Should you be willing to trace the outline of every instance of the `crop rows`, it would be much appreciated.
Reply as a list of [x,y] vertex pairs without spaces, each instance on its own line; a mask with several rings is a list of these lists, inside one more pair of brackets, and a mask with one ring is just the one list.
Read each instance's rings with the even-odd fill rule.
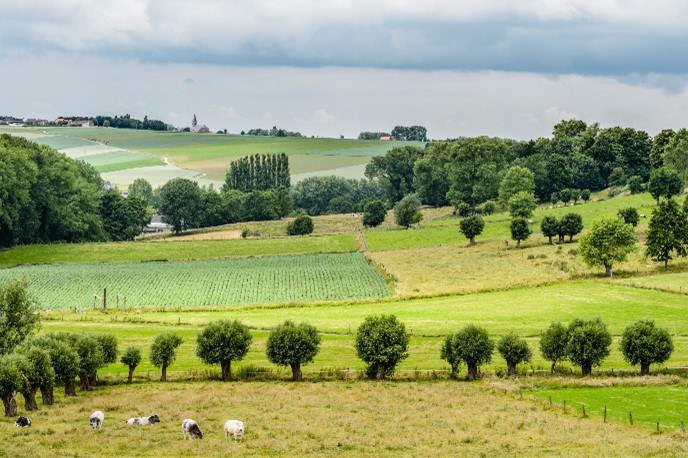
[[118,296],[122,307],[126,298],[126,307],[242,305],[264,303],[302,302],[381,297],[390,294],[385,282],[358,252],[345,254],[323,254],[174,262],[112,263],[90,264],[67,264],[23,266],[0,270],[0,282],[19,277],[27,278],[31,292],[38,298],[43,307],[55,310],[71,308],[87,308],[93,306],[95,294],[101,295],[106,287],[109,307],[116,307]]

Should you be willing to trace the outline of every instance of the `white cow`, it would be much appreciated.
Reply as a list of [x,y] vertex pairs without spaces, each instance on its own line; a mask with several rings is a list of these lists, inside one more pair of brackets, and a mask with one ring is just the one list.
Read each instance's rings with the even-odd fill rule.
[[237,420],[227,420],[224,425],[225,438],[228,439],[229,435],[233,436],[234,440],[241,438],[243,438],[244,434],[244,422]]

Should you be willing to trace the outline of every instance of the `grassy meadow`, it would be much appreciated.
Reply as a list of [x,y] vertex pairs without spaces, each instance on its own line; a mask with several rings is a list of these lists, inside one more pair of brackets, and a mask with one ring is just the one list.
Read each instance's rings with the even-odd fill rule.
[[[33,426],[24,430],[12,427],[9,421],[0,421],[0,450],[11,451],[13,456],[171,456],[290,456],[301,455],[324,456],[360,456],[553,455],[594,454],[606,456],[649,455],[682,455],[688,453],[688,443],[677,433],[652,434],[650,430],[594,421],[582,421],[574,416],[545,408],[528,399],[520,400],[482,383],[430,382],[323,382],[319,383],[241,382],[227,384],[197,381],[109,386],[69,399],[57,396],[55,407],[41,410],[32,416]],[[225,441],[222,429],[224,421],[231,418],[243,419],[246,425],[245,440],[236,443]],[[183,441],[180,426],[183,418],[195,418],[205,436],[203,440]],[[162,422],[149,427],[126,426],[123,421],[130,417],[156,413]],[[97,407],[105,412],[103,428],[95,433],[88,424],[88,416]]]

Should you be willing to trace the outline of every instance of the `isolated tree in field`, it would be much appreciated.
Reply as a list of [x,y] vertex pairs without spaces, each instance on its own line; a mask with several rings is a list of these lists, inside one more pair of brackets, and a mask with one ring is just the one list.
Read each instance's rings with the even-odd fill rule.
[[520,191],[511,197],[508,202],[508,207],[512,218],[523,218],[527,219],[532,217],[533,212],[537,207],[537,202],[533,194],[524,191]]
[[163,333],[156,336],[151,346],[149,359],[153,365],[161,368],[161,381],[167,381],[167,369],[176,359],[176,349],[182,344],[183,339],[177,335],[172,333]]
[[420,211],[421,206],[421,202],[415,194],[409,194],[404,197],[398,202],[394,208],[395,221],[398,226],[409,227],[414,224],[418,223],[422,219],[422,215]]
[[203,206],[201,190],[196,182],[183,178],[173,178],[160,188],[159,197],[159,210],[162,215],[165,222],[171,225],[175,234],[178,234],[187,229],[197,227],[202,219],[202,211]]
[[392,375],[397,365],[406,358],[410,336],[404,324],[397,320],[395,315],[376,315],[367,317],[357,330],[355,344],[358,357],[367,364],[367,376],[379,380]]
[[209,323],[197,337],[196,355],[205,363],[211,365],[219,364],[221,367],[223,381],[227,381],[231,379],[231,365],[232,361],[239,361],[243,359],[248,352],[252,341],[252,336],[247,326],[237,321],[222,320]]
[[604,359],[609,355],[612,338],[605,324],[598,317],[597,319],[587,320],[576,319],[572,321],[568,328],[567,357],[573,364],[581,367],[583,377],[591,375],[592,367],[599,366]]
[[29,336],[38,330],[40,326],[40,317],[38,309],[38,304],[34,297],[28,292],[26,280],[13,280],[0,287],[0,355],[9,353]]
[[672,353],[674,348],[672,339],[667,329],[656,327],[654,321],[650,320],[640,320],[628,326],[627,326],[622,336],[620,346],[625,360],[633,366],[640,365],[641,369],[641,375],[649,375],[650,369],[650,365],[654,363],[659,364],[663,363],[668,360]]
[[642,177],[635,175],[628,178],[627,183],[628,188],[631,194],[638,194],[644,191],[643,181]]
[[520,166],[512,166],[505,173],[500,183],[499,190],[499,198],[503,204],[507,204],[513,196],[520,192],[526,192],[527,194],[531,194],[535,191],[534,175],[532,171],[527,168]]
[[550,246],[553,242],[551,238],[559,234],[559,223],[555,217],[551,215],[547,215],[543,217],[541,224],[541,230],[544,236],[548,237]]
[[0,357],[0,397],[3,402],[5,417],[17,417],[17,404],[14,396],[21,388],[24,382],[24,379],[20,368],[21,364],[21,357],[16,354],[11,354]]
[[618,216],[623,219],[625,223],[635,227],[639,224],[640,216],[638,210],[634,207],[623,208],[618,210]]
[[688,130],[684,128],[676,132],[676,133],[669,141],[664,148],[663,161],[665,167],[675,170],[681,178],[684,185],[688,180]]
[[684,184],[683,180],[677,171],[667,168],[662,168],[652,171],[648,185],[648,190],[654,199],[659,203],[661,197],[669,198],[682,193]]
[[619,218],[601,220],[594,223],[590,231],[581,238],[579,248],[583,261],[590,266],[605,266],[606,276],[611,277],[613,273],[612,270],[615,263],[624,261],[627,257],[635,248],[636,241],[632,226],[629,225]]
[[38,405],[36,399],[36,394],[41,387],[50,388],[54,386],[55,380],[55,373],[52,367],[49,353],[43,349],[32,345],[19,347],[16,352],[20,355],[20,368],[22,372],[23,382],[20,391],[25,401],[25,409],[28,411],[38,410]]
[[475,237],[481,234],[483,231],[485,223],[482,217],[476,215],[464,218],[460,222],[460,229],[463,235],[470,240],[470,246],[475,246]]
[[452,355],[458,362],[462,361],[466,363],[468,372],[468,379],[473,380],[477,379],[480,366],[491,361],[492,354],[494,350],[494,342],[490,339],[487,331],[483,328],[470,324],[465,327],[453,335],[451,339]]
[[288,320],[271,331],[268,337],[266,347],[266,355],[269,361],[280,366],[289,366],[292,371],[292,381],[302,381],[302,375],[301,366],[312,362],[319,351],[321,339],[317,329],[313,326],[307,323],[296,324]]
[[553,322],[545,332],[541,334],[540,343],[540,351],[544,359],[551,362],[551,373],[553,374],[557,364],[559,362],[567,359],[568,329],[559,322]]
[[140,363],[142,358],[140,349],[137,347],[127,347],[120,358],[120,362],[128,367],[128,374],[127,383],[131,384],[133,379],[133,375],[136,368]]
[[572,242],[574,236],[582,232],[583,228],[583,223],[582,218],[579,214],[575,213],[568,213],[562,217],[562,218],[559,222],[559,227],[560,233],[564,235],[569,237],[569,242]]
[[532,230],[529,225],[527,219],[518,217],[513,219],[510,224],[510,228],[511,234],[512,239],[517,241],[517,248],[519,248],[521,241],[526,239],[532,234]]
[[142,200],[149,206],[153,206],[153,189],[151,185],[148,181],[143,178],[137,178],[129,185],[128,190],[128,197],[136,197]]
[[654,209],[649,224],[646,242],[646,251],[648,256],[654,261],[659,262],[663,262],[665,267],[668,267],[668,262],[675,256],[685,257],[688,253],[688,216],[680,209],[678,203],[672,198],[661,201],[658,207]]
[[310,216],[304,214],[298,216],[292,221],[287,225],[287,234],[291,236],[300,235],[307,235],[312,233],[314,229],[314,225],[313,220]]
[[500,354],[505,360],[507,364],[508,375],[512,376],[516,375],[516,371],[517,365],[531,360],[532,353],[525,339],[522,338],[513,333],[509,333],[501,338],[498,343],[497,349]]
[[385,219],[387,211],[383,202],[378,199],[372,199],[365,203],[363,210],[362,222],[365,227],[376,227],[383,223]]
[[450,376],[454,379],[457,375],[462,361],[455,351],[455,348],[453,344],[453,335],[449,334],[445,339],[441,348],[440,355],[441,358],[449,363],[451,368]]

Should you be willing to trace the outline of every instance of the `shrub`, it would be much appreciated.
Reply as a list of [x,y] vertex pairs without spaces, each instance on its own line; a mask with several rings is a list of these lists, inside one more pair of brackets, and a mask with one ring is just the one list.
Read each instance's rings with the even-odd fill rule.
[[549,244],[552,244],[552,238],[559,233],[559,223],[555,217],[551,215],[547,215],[543,217],[541,224],[541,230],[544,236],[548,237],[549,241]]
[[204,363],[209,365],[218,364],[221,366],[222,380],[227,381],[231,379],[231,365],[232,361],[239,361],[243,359],[248,352],[252,339],[248,327],[235,320],[232,322],[225,320],[219,320],[208,324],[197,336],[197,341],[196,354]]
[[573,242],[573,237],[583,231],[583,223],[582,218],[579,214],[575,213],[568,213],[562,217],[562,218],[559,222],[559,229],[561,234],[569,237],[569,242]]
[[612,338],[605,324],[599,318],[591,320],[586,320],[576,319],[572,321],[568,328],[567,356],[573,364],[581,367],[583,377],[591,375],[592,367],[601,365],[601,362],[609,355]]
[[483,218],[479,216],[472,216],[464,218],[460,221],[460,230],[465,237],[469,239],[470,243],[470,247],[475,245],[475,237],[481,234],[484,228],[485,224]]
[[537,202],[534,195],[531,193],[521,191],[512,196],[509,200],[508,203],[509,212],[513,218],[530,218],[537,207]]
[[587,202],[590,200],[591,194],[590,190],[588,189],[584,189],[582,190],[581,191],[581,196],[580,194],[581,199],[585,202]]
[[458,202],[455,206],[455,212],[457,216],[462,217],[467,217],[472,215],[473,213],[473,209],[468,203],[462,202]]
[[415,194],[409,194],[399,201],[394,208],[395,221],[397,225],[404,227],[409,227],[413,224],[419,223],[423,216],[420,212],[421,202]]
[[483,214],[487,216],[492,215],[496,211],[496,207],[495,203],[491,201],[488,201],[483,204],[482,209]]
[[127,383],[132,383],[133,375],[135,368],[140,364],[141,358],[141,353],[139,347],[127,347],[123,353],[120,360],[122,364],[126,365],[128,368],[128,378]]
[[635,175],[628,178],[627,183],[628,188],[631,194],[638,194],[644,191],[643,181],[642,177]]
[[509,333],[501,338],[497,346],[498,351],[505,360],[507,364],[508,375],[512,376],[516,375],[516,368],[518,364],[531,361],[532,354],[531,351],[525,339],[519,337],[513,333]]
[[668,330],[656,327],[654,321],[650,320],[640,320],[626,327],[621,340],[620,346],[625,360],[633,366],[640,365],[641,369],[641,375],[649,375],[650,364],[655,363],[662,363],[668,360],[672,353],[674,348],[672,340]]
[[312,233],[314,229],[313,221],[311,217],[307,215],[299,215],[292,221],[287,225],[287,234],[291,236],[298,235],[307,235]]
[[295,324],[288,320],[271,331],[268,337],[266,353],[268,360],[277,365],[282,366],[290,366],[292,373],[292,381],[302,381],[302,375],[301,366],[310,363],[318,353],[321,339],[315,327],[307,323]]
[[520,247],[521,241],[527,239],[531,235],[532,231],[528,224],[527,220],[524,218],[513,218],[510,224],[510,228],[511,234],[512,239],[517,241],[517,248]]
[[406,330],[405,325],[397,320],[395,315],[377,315],[367,317],[357,330],[355,344],[358,357],[367,364],[366,372],[369,377],[381,380],[388,376],[392,375],[397,365],[408,356],[407,352],[410,335]]
[[477,379],[480,365],[490,362],[494,348],[494,344],[485,329],[471,324],[469,324],[451,337],[451,350],[450,354],[457,365],[461,362],[465,362],[467,366],[469,380],[473,380]]
[[618,211],[618,216],[622,218],[626,224],[629,224],[634,227],[638,225],[640,217],[638,210],[634,207],[626,207],[628,208],[623,208]]
[[387,210],[383,202],[378,199],[373,199],[366,202],[364,206],[362,220],[364,226],[369,227],[376,227],[383,223],[385,219]]
[[540,342],[540,350],[544,359],[551,362],[551,372],[553,374],[557,363],[566,359],[567,357],[567,349],[568,337],[567,328],[558,322],[553,322],[547,330],[541,335]]
[[156,336],[151,346],[150,353],[150,360],[153,365],[161,368],[161,381],[167,381],[166,375],[167,369],[176,359],[176,349],[182,344],[183,340],[180,336],[172,333],[163,333]]

